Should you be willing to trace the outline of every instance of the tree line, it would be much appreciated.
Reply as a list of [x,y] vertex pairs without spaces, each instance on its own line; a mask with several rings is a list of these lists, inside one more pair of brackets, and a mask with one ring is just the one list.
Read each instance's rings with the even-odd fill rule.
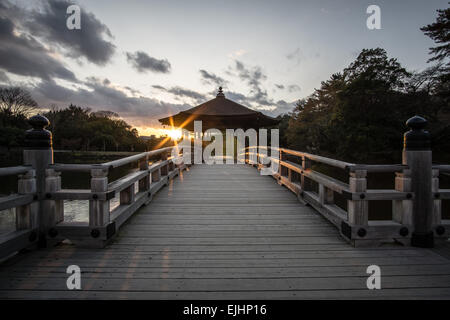
[[[53,144],[55,149],[64,150],[93,151],[145,151],[154,149],[156,146],[161,147],[172,145],[171,140],[164,137],[145,140],[139,137],[138,131],[122,119],[116,113],[109,111],[95,111],[71,104],[67,107],[60,109],[54,105],[46,112],[42,114],[50,120],[49,130],[53,133]],[[9,149],[16,147],[23,147],[25,143],[25,131],[30,128],[27,118],[36,111],[37,104],[26,90],[18,87],[5,87],[0,89],[0,145]]]

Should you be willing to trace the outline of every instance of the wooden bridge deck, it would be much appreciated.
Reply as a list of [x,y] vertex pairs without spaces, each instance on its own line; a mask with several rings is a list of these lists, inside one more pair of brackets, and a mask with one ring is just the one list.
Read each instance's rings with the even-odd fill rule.
[[[363,298],[450,298],[450,259],[438,249],[433,250],[397,247],[367,248],[353,248],[342,239],[336,229],[312,209],[299,203],[295,195],[279,185],[270,177],[260,176],[254,168],[241,165],[196,165],[158,193],[150,204],[138,211],[119,232],[113,243],[104,249],[81,249],[66,245],[20,254],[0,266],[0,298],[62,299],[67,298],[88,299],[252,299]],[[81,290],[70,291],[66,286],[66,268],[74,263],[82,269]],[[380,265],[382,274],[380,290],[368,290],[366,268],[373,264]]]

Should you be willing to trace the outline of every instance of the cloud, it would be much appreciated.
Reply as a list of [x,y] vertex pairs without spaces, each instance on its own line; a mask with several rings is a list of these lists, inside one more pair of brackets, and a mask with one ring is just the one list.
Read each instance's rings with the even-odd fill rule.
[[250,67],[245,66],[243,62],[235,60],[235,64],[234,69],[237,73],[237,75],[242,81],[246,82],[250,89],[250,95],[248,99],[252,101],[256,102],[261,105],[268,106],[272,104],[268,99],[267,91],[262,88],[262,82],[266,80],[267,76],[263,73],[262,68],[258,66]]
[[305,57],[301,49],[300,48],[296,48],[293,52],[287,54],[286,57],[289,60],[294,61],[296,65],[298,65],[303,61]]
[[131,63],[134,68],[139,72],[143,73],[149,71],[157,72],[162,73],[170,73],[171,65],[167,59],[158,59],[151,57],[146,53],[141,51],[137,51],[134,53],[127,52],[126,54],[128,63]]
[[106,110],[115,112],[135,126],[153,126],[158,125],[157,119],[171,115],[192,107],[192,105],[184,103],[174,104],[143,96],[130,96],[126,94],[127,89],[122,90],[95,77],[90,77],[84,82],[83,86],[79,86],[72,88],[68,88],[60,85],[53,81],[42,81],[30,89],[33,96],[42,108],[54,104],[65,107],[71,103],[84,107],[88,107],[95,111]]
[[10,81],[9,77],[7,75],[4,71],[0,70],[0,82],[3,83],[9,83]]
[[[267,79],[267,75],[263,71],[261,67],[257,66],[250,67],[246,65],[241,61],[235,60],[233,66],[228,67],[228,74],[239,78],[249,86],[250,90],[250,94],[246,95],[234,92],[225,92],[226,97],[254,109],[265,113],[272,116],[276,116],[282,113],[290,112],[294,108],[295,102],[287,102],[284,100],[280,100],[276,101],[268,96],[267,92],[263,87],[263,82]],[[280,84],[275,85],[280,89],[285,89],[286,87]],[[297,89],[297,85],[291,85],[291,90]]]
[[288,86],[288,91],[292,93],[293,92],[299,91],[301,90],[300,86],[296,85],[297,84],[293,84]]
[[177,86],[169,88],[166,88],[162,86],[158,85],[153,85],[152,87],[156,89],[170,93],[176,97],[177,98],[188,98],[192,99],[197,103],[201,103],[206,101],[207,100],[207,96],[198,92],[188,89]]
[[220,86],[225,87],[228,82],[229,81],[227,81],[221,77],[218,76],[203,69],[199,70],[199,71],[201,75],[201,79],[204,84]]
[[109,39],[113,38],[111,32],[107,26],[97,19],[95,15],[83,8],[81,10],[81,29],[77,30],[69,30],[66,26],[66,20],[68,16],[66,12],[68,6],[74,4],[66,0],[48,0],[43,3],[41,10],[35,10],[30,12],[29,19],[25,24],[29,32],[38,37],[45,39],[48,43],[56,46],[60,51],[73,58],[85,57],[89,61],[95,64],[102,65],[106,64],[111,58],[115,51],[115,45]]
[[52,56],[53,53],[46,48],[32,36],[24,33],[19,33],[15,25],[8,16],[15,16],[17,12],[15,7],[7,7],[4,5],[0,5],[0,68],[12,73],[24,76],[28,76],[37,77],[45,80],[49,80],[55,77],[56,78],[64,79],[76,82],[77,80],[73,72],[68,69],[58,60]]

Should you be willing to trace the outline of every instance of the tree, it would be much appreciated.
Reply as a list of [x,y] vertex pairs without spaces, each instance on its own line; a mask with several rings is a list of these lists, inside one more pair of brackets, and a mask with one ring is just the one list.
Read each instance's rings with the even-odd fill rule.
[[36,102],[31,96],[29,92],[19,87],[2,87],[0,90],[0,111],[3,113],[8,114],[12,116],[21,116],[28,117],[38,108],[38,104]]
[[[450,8],[445,9],[438,9],[437,11],[438,15],[435,22],[426,26],[422,27],[421,30],[438,44],[436,47],[429,48],[430,50],[430,54],[435,55],[428,61],[444,61],[445,59],[450,57]],[[449,65],[450,61],[446,63]]]
[[354,62],[341,72],[333,74],[329,80],[322,82],[320,88],[316,89],[312,95],[299,101],[291,116],[287,132],[288,147],[353,162],[397,162],[401,160],[402,134],[405,130],[404,122],[414,114],[419,114],[427,118],[430,123],[429,127],[436,145],[437,157],[449,144],[449,127],[442,115],[445,106],[443,98],[437,93],[440,81],[435,79],[439,73],[438,69],[427,70],[422,74],[412,74],[406,71],[397,60],[388,57],[386,51],[380,48],[362,50]]
[[357,79],[367,81],[373,81],[373,84],[386,87],[386,89],[402,89],[405,85],[405,81],[411,74],[405,70],[395,58],[389,59],[385,50],[381,48],[377,48],[373,49],[363,49],[355,61],[350,64],[347,68],[345,68],[343,73],[347,81],[352,81]]

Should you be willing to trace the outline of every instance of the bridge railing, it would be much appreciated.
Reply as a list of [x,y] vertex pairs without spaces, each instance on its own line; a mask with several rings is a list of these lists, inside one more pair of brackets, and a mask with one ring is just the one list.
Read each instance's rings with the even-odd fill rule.
[[[127,219],[131,217],[141,206],[149,203],[157,192],[187,167],[183,162],[182,154],[177,152],[176,158],[170,155],[175,147],[168,147],[100,164],[56,164],[50,165],[46,173],[47,185],[53,185],[52,191],[46,193],[46,198],[54,202],[56,222],[55,226],[49,229],[48,234],[57,240],[68,239],[81,246],[97,246],[102,248]],[[64,221],[64,206],[59,203],[65,200],[89,200],[89,217],[87,222],[78,222]],[[60,180],[60,173],[65,171],[89,172],[91,176],[90,183],[90,189],[60,189],[61,182],[54,179]],[[137,162],[137,170],[130,173],[114,181],[108,181],[108,175],[112,169],[132,164]],[[117,196],[120,204],[111,210],[111,200]]]
[[11,232],[6,232],[0,236],[0,258],[7,256],[13,252],[20,250],[36,243],[38,238],[37,233],[37,204],[36,183],[35,172],[31,166],[18,166],[14,167],[0,168],[0,178],[14,175],[19,177],[18,182],[18,192],[11,195],[0,197],[0,215],[10,214],[13,210],[15,219],[12,226],[12,230],[8,229]]
[[[26,131],[26,147],[23,153],[25,165],[0,169],[0,176],[19,176],[17,193],[11,195],[0,197],[0,214],[10,217],[15,209],[15,226],[0,226],[0,259],[22,249],[37,245],[43,247],[67,239],[78,245],[88,247],[102,247],[113,237],[124,222],[129,218],[142,206],[149,203],[157,192],[188,167],[183,160],[191,156],[176,146],[141,153],[124,158],[100,164],[53,164],[52,136],[50,132],[44,129],[49,123],[45,117],[38,115],[29,119],[33,129]],[[64,204],[68,200],[89,201],[89,213],[87,221],[65,221]],[[62,189],[62,172],[90,173],[90,189]],[[137,163],[137,168],[129,171],[126,175],[113,181],[108,181],[112,169]],[[110,201],[117,198],[118,205],[112,208]]]
[[[351,163],[284,148],[258,147],[248,147],[245,151],[245,161],[260,168],[273,166],[274,162],[278,169],[271,174],[276,180],[296,194],[301,201],[312,206],[339,229],[342,236],[355,246],[374,245],[386,242],[396,241],[401,243],[427,247],[432,246],[435,240],[445,240],[449,239],[450,219],[442,219],[442,200],[450,198],[450,189],[439,189],[439,172],[450,172],[450,165],[431,165],[431,150],[425,150],[414,145],[410,148],[406,148],[407,141],[406,136],[403,164],[372,165]],[[395,187],[391,189],[368,189],[368,173],[395,173]],[[369,220],[369,204],[374,201],[392,201],[392,218],[388,220]],[[349,180],[337,179],[314,169],[313,163],[330,166],[347,174]],[[336,193],[347,202],[346,210],[336,204],[335,197]],[[419,128],[414,127],[412,131],[416,137],[422,133]]]

